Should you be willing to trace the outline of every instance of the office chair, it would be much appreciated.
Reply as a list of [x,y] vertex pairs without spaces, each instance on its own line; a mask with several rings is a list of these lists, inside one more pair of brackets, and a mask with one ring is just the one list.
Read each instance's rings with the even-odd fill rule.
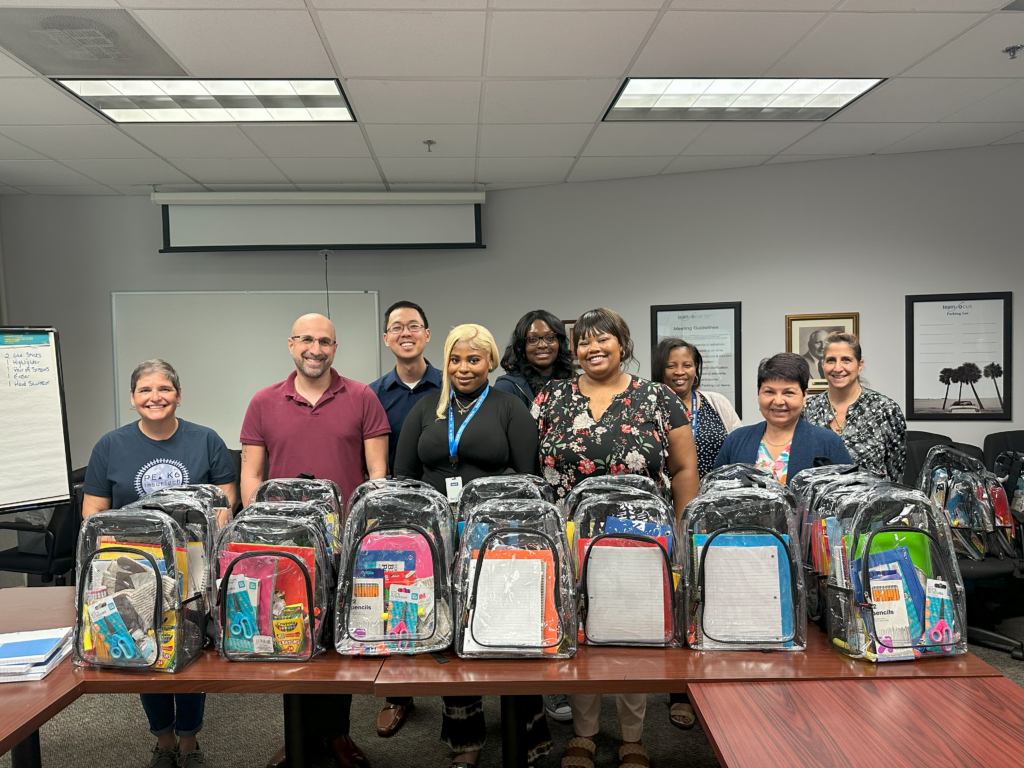
[[989,471],[993,470],[995,460],[1000,453],[1007,451],[1024,452],[1024,429],[1015,431],[1007,431],[989,434],[984,440],[984,462]]
[[[1013,614],[1020,615],[1021,587],[1020,582],[1011,582],[1008,586],[1004,583],[1011,576],[1017,579],[1024,579],[1024,563],[1020,559],[988,557],[982,561],[977,561],[966,558],[958,558],[957,562],[967,590],[967,633],[969,642],[1009,653],[1012,658],[1024,661],[1024,643],[994,630],[996,612],[1010,601]],[[989,628],[983,627],[978,624],[987,624]],[[1011,604],[1016,600],[1017,606]]]
[[983,464],[984,464],[985,457],[982,449],[970,444],[956,442],[952,442],[951,445],[958,450],[976,459]]
[[[917,440],[909,439],[910,432],[908,432],[908,438],[906,446],[906,458],[902,483],[910,487],[916,488],[919,474],[929,450],[936,445],[954,445],[950,438],[938,435]],[[930,434],[928,433],[914,433],[918,434]]]
[[950,444],[952,441],[950,437],[941,434],[919,431],[908,430],[905,434],[905,439],[907,443],[914,441],[930,440],[937,441],[932,444]]
[[44,534],[46,554],[32,554],[19,551],[17,546],[0,552],[0,571],[5,571],[37,575],[47,584],[56,580],[56,586],[66,586],[66,573],[74,572],[77,541],[81,520],[82,506],[84,493],[82,487],[86,469],[82,468],[72,472],[72,499],[70,503],[56,506],[49,522],[46,526],[14,521],[0,523],[0,529]]

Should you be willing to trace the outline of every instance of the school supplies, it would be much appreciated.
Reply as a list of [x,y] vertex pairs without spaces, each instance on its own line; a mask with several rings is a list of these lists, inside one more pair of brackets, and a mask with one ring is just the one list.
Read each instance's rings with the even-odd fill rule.
[[60,628],[0,634],[0,675],[11,666],[25,667],[47,661],[73,634],[73,627]]
[[65,659],[73,652],[73,642],[70,632],[71,628],[67,628],[68,633],[61,642],[55,645],[49,655],[36,662],[12,664],[0,664],[0,683],[15,682],[37,681],[43,679]]

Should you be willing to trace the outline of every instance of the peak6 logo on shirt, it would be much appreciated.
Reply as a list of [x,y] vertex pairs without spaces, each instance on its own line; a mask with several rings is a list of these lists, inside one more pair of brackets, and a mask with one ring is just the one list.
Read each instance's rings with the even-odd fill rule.
[[162,458],[149,461],[140,468],[136,475],[134,483],[135,489],[140,497],[161,489],[189,483],[190,479],[188,468],[181,462],[175,459]]

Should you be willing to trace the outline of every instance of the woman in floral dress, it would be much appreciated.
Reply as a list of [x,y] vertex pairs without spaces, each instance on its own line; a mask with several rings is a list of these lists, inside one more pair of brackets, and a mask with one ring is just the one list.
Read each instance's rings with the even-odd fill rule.
[[[682,402],[669,388],[626,373],[623,366],[635,361],[628,326],[616,312],[602,308],[585,312],[574,324],[577,358],[584,373],[570,380],[552,382],[537,396],[532,411],[540,432],[540,460],[542,473],[561,501],[583,478],[607,474],[639,474],[652,477],[673,504],[678,522],[687,503],[698,493],[697,456],[692,434]],[[571,740],[562,764],[592,768],[596,746],[593,740],[599,729],[601,694],[571,695],[575,738]],[[641,742],[647,694],[620,694],[616,696],[623,743],[618,755],[623,765],[646,766],[650,763]]]

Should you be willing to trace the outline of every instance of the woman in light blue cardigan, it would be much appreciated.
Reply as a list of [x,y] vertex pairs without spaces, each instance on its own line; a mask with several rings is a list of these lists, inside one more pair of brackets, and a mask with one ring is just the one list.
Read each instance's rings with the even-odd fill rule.
[[739,428],[727,436],[715,462],[716,467],[734,463],[748,463],[769,469],[780,482],[786,483],[800,471],[813,466],[816,458],[823,458],[835,463],[853,463],[841,438],[830,430],[812,425],[800,417],[806,400],[809,376],[808,367],[802,357],[793,353],[781,353],[760,362],[757,378],[759,409],[766,421],[751,426]]

